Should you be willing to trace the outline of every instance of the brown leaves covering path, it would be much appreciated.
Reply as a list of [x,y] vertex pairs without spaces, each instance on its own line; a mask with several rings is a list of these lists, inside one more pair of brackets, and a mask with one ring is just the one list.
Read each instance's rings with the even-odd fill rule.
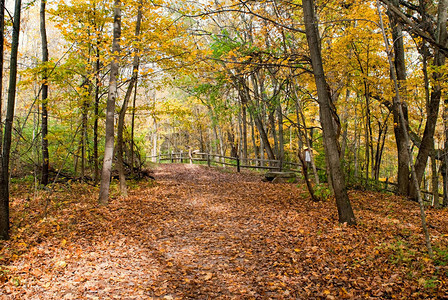
[[[354,192],[350,194],[358,221],[356,228],[337,224],[334,202],[313,203],[305,191],[294,184],[274,184],[261,182],[261,176],[248,173],[237,174],[195,165],[160,165],[155,172],[156,183],[146,182],[134,186],[127,200],[115,196],[108,207],[98,207],[96,203],[97,189],[75,184],[63,186],[56,193],[35,195],[23,188],[16,190],[12,210],[14,227],[11,241],[0,243],[0,299],[335,299],[442,298],[447,296],[448,277],[447,260],[448,210],[430,210],[428,214],[432,238],[437,254],[435,262],[427,258],[418,219],[418,207],[413,203],[382,194]],[[48,209],[46,219],[43,211],[46,204]]]

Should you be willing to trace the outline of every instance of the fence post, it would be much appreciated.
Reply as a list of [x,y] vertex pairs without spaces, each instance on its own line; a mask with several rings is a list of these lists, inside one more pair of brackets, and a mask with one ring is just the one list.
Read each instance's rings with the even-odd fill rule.
[[171,163],[174,163],[173,152],[172,150],[170,154]]
[[281,158],[279,161],[279,172],[283,172],[282,171],[283,160]]
[[161,156],[160,151],[157,158],[157,163],[160,163],[160,160]]
[[240,172],[240,160],[238,155],[236,155],[237,167],[237,172]]
[[193,164],[192,154],[191,147],[189,150],[189,158],[190,164]]
[[209,168],[211,165],[210,158],[210,154],[209,153],[205,154],[207,155],[207,164]]
[[180,162],[183,163],[183,152],[181,149],[180,154]]

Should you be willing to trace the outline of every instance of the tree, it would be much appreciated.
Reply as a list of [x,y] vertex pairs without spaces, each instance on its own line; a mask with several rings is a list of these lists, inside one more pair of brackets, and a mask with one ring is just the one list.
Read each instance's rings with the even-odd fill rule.
[[42,46],[42,64],[44,65],[42,79],[42,85],[41,89],[42,99],[42,133],[41,131],[42,139],[42,163],[41,184],[46,185],[48,184],[49,176],[49,161],[48,138],[48,111],[47,107],[48,97],[48,69],[47,64],[49,59],[46,26],[45,14],[46,0],[41,0],[40,15],[40,27]]
[[[443,88],[441,83],[443,75],[440,68],[445,65],[445,59],[447,51],[448,43],[446,24],[448,16],[447,8],[448,6],[448,1],[444,0],[439,1],[437,7],[437,18],[432,17],[435,12],[434,7],[423,1],[417,6],[405,1],[401,2],[395,1],[381,0],[388,8],[392,20],[393,28],[393,35],[397,43],[393,43],[396,51],[396,63],[397,75],[402,74],[405,70],[403,59],[404,53],[402,42],[401,27],[404,27],[410,34],[423,40],[422,44],[428,43],[432,45],[434,56],[434,70],[432,75],[433,83],[430,98],[427,106],[426,121],[424,132],[419,146],[419,150],[415,164],[415,170],[418,183],[420,184],[427,164],[428,158],[433,149],[434,135],[438,117],[440,102]],[[399,9],[399,5],[403,6],[408,10],[414,11],[420,22],[413,21],[417,18],[409,17]],[[412,185],[411,197],[416,198],[416,190]],[[401,75],[398,80],[405,80],[405,75]],[[426,24],[421,28],[420,23]],[[406,118],[406,108],[404,111]]]
[[329,87],[326,81],[322,63],[321,48],[314,8],[314,0],[303,0],[303,11],[306,33],[312,65],[318,96],[319,109],[324,139],[324,144],[331,177],[331,182],[335,195],[338,210],[339,220],[342,223],[355,224],[356,222],[354,214],[347,193],[344,176],[339,159],[339,154],[330,103],[331,99],[329,92]]
[[[117,130],[117,167],[119,172],[120,188],[121,195],[125,197],[127,196],[126,182],[124,170],[124,161],[123,157],[124,141],[123,137],[125,116],[128,106],[129,101],[133,91],[134,87],[137,83],[139,68],[139,50],[137,46],[134,52],[134,57],[132,71],[132,75],[128,87],[127,91],[125,95],[119,115]],[[142,5],[140,1],[138,8],[136,24],[135,33],[135,38],[138,42],[140,32],[142,16]],[[133,163],[131,159],[131,168],[133,168]]]
[[2,156],[0,160],[0,222],[0,239],[9,239],[9,164],[13,126],[14,110],[16,93],[17,77],[18,50],[19,42],[20,25],[21,5],[21,0],[16,0],[15,3],[12,40],[11,48],[10,67],[9,85],[7,103],[5,123],[3,139],[0,149],[2,149]]
[[[392,57],[393,55],[389,48],[389,43],[385,31],[382,19],[380,4],[379,0],[377,0],[377,5],[378,13],[380,20],[380,28],[381,28],[385,44],[386,51],[388,58],[390,69],[391,78],[394,85],[395,97],[393,98],[394,104],[398,109],[400,120],[401,127],[404,133],[404,137],[406,148],[410,157],[412,156],[409,136],[407,124],[404,113],[403,114],[402,102],[398,80],[396,75],[395,66],[392,62]],[[430,240],[429,232],[426,223],[426,218],[423,201],[422,199],[418,181],[416,171],[414,165],[412,161],[410,161],[410,164],[412,184],[417,194],[417,197],[420,209],[420,215],[422,226],[423,231],[425,236],[425,240],[429,255],[432,259],[433,255],[433,252]]]
[[112,53],[113,57],[111,63],[109,85],[109,89],[106,112],[106,128],[105,147],[103,165],[101,175],[101,182],[99,196],[99,203],[105,205],[108,203],[112,166],[114,147],[114,125],[115,103],[117,96],[117,78],[118,76],[120,47],[119,42],[121,35],[121,0],[115,0],[114,5],[113,41],[112,44]]
[[[3,73],[4,51],[4,30],[5,32],[4,24],[5,0],[1,0],[0,3],[0,120],[2,120],[3,96]],[[7,239],[9,236],[9,199],[6,201],[5,196],[1,191],[0,193],[0,239]],[[3,175],[3,169],[2,167],[3,163],[0,159],[0,184],[5,184],[2,179]],[[4,129],[0,128],[0,153],[2,153],[2,148],[3,130]]]

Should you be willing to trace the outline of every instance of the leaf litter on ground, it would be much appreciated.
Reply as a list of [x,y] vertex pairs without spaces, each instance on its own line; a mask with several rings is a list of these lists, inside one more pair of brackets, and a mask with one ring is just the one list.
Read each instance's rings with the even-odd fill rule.
[[352,227],[338,224],[336,208],[332,201],[315,203],[305,196],[305,189],[300,185],[289,183],[274,184],[262,182],[260,173],[246,172],[234,173],[221,169],[195,165],[167,164],[158,167],[154,172],[155,180],[134,184],[127,199],[118,197],[117,186],[112,186],[112,199],[107,207],[97,205],[97,188],[80,184],[61,185],[54,194],[13,187],[11,240],[0,243],[0,299],[254,299],[389,299],[439,299],[448,296],[448,210],[431,209],[427,211],[436,257],[433,261],[427,255],[419,223],[417,204],[398,197],[379,193],[352,191],[350,197],[359,223]]

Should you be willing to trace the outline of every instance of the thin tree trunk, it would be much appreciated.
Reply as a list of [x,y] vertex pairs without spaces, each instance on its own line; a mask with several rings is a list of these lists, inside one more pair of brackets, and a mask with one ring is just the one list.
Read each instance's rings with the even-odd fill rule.
[[[427,164],[428,158],[433,148],[434,140],[434,134],[439,112],[440,102],[443,88],[440,81],[444,80],[443,75],[439,72],[433,72],[433,79],[435,83],[432,90],[429,103],[427,107],[427,119],[423,135],[415,165],[417,182],[420,184]],[[448,7],[448,0],[439,0],[437,23],[437,33],[436,40],[439,45],[447,45],[448,35],[447,31]],[[434,65],[438,67],[445,65],[445,56],[444,51],[438,49],[435,50]],[[411,189],[411,197],[416,198],[415,189]]]
[[93,149],[94,171],[94,180],[95,186],[99,181],[99,166],[98,143],[98,133],[99,111],[99,90],[100,80],[99,76],[100,68],[100,58],[99,41],[97,41],[96,50],[95,74],[95,81],[94,104],[94,115],[93,138]]
[[[448,155],[444,154],[446,155],[443,155],[442,162],[441,171],[443,179],[443,193],[442,206],[444,207],[448,207]],[[445,98],[444,102],[443,113],[444,136],[445,140],[444,147],[444,153],[447,153],[448,149],[448,99]]]
[[241,119],[242,125],[242,155],[243,161],[245,164],[248,156],[248,152],[247,133],[247,112],[246,105],[244,104],[241,105],[242,109],[242,121]]
[[279,100],[279,103],[277,107],[277,112],[278,132],[278,141],[279,145],[278,148],[278,157],[277,157],[281,162],[282,163],[284,159],[284,139],[283,122],[283,118],[281,102]]
[[[398,104],[394,101],[392,108],[394,123],[394,131],[397,148],[398,164],[397,173],[398,195],[409,195],[410,177],[409,166],[411,157],[408,152],[405,140],[405,136],[408,132],[403,131],[402,120],[400,117],[400,108],[396,106]],[[402,28],[401,24],[392,16],[390,18],[390,24],[392,31],[392,37],[394,41],[393,46],[395,55],[394,56],[394,65],[399,86],[399,89],[403,91],[402,95],[406,97],[406,71],[404,47]],[[401,109],[403,113],[405,123],[408,124],[408,115],[406,101],[401,104]],[[397,3],[398,3],[398,0],[393,0]]]
[[[133,91],[134,85],[137,81],[139,68],[139,51],[137,47],[134,52],[133,69],[132,77],[131,77],[127,91],[125,95],[121,109],[119,114],[117,130],[117,167],[119,174],[120,188],[120,192],[122,197],[127,197],[127,193],[126,180],[124,170],[123,147],[124,149],[124,137],[123,139],[124,125],[125,117],[129,101]],[[136,23],[135,36],[136,40],[139,40],[140,31],[142,15],[141,4],[139,5]]]
[[[401,104],[401,98],[400,93],[395,67],[392,61],[392,53],[389,49],[389,43],[385,31],[382,19],[382,15],[379,0],[377,0],[377,6],[379,18],[387,55],[389,63],[390,69],[391,78],[394,84],[395,94],[394,101],[395,106],[398,107],[399,114],[401,126],[404,133],[404,137],[409,157],[412,157],[411,152],[408,130]],[[433,255],[432,247],[430,241],[429,232],[426,223],[426,215],[424,209],[424,204],[422,199],[419,185],[416,174],[415,168],[411,159],[409,162],[411,170],[412,183],[416,191],[417,195],[417,199],[419,204],[422,227],[425,236],[425,240],[429,255],[432,259]]]
[[255,124],[259,132],[261,138],[263,142],[263,146],[265,147],[268,157],[269,160],[275,160],[275,157],[274,152],[273,152],[269,142],[268,137],[264,128],[261,120],[259,116],[255,112],[255,114],[253,117]]
[[[319,177],[317,171],[316,165],[315,164],[314,155],[311,143],[311,138],[312,134],[311,133],[309,138],[308,133],[306,121],[297,93],[296,89],[294,87],[294,92],[296,100],[295,102],[296,106],[296,115],[298,123],[301,120],[304,130],[305,142],[310,152],[311,165],[313,172],[315,183],[315,184],[319,185],[320,183]],[[299,137],[300,135],[300,128],[298,128]]]
[[369,175],[370,161],[371,147],[370,149],[371,142],[371,138],[370,121],[371,123],[370,116],[370,98],[368,94],[369,92],[369,88],[367,84],[366,83],[364,84],[365,92],[366,108],[365,115],[366,119],[365,126],[365,174],[366,186],[370,185],[369,184]]
[[[87,142],[88,112],[89,104],[87,100],[87,99],[82,100],[84,101],[82,105],[82,119],[81,138],[81,142],[80,140],[81,148],[81,180],[84,180],[85,174],[86,150]],[[90,87],[86,86],[84,87],[88,88]]]
[[114,122],[115,104],[117,96],[117,90],[118,64],[120,49],[119,41],[121,36],[121,4],[120,0],[115,0],[114,5],[114,15],[113,38],[112,48],[113,58],[111,65],[109,87],[109,91],[106,110],[106,128],[105,147],[103,164],[101,176],[101,181],[99,197],[99,203],[103,205],[108,205],[109,192],[111,177],[112,166],[114,147]]
[[[251,109],[250,113],[252,114],[254,122],[259,133],[261,141],[260,144],[260,158],[263,159],[264,157],[264,151],[265,149],[269,160],[275,160],[275,155],[268,138],[268,135],[263,125],[262,117],[260,115],[256,110],[257,109]],[[264,92],[264,86],[262,80],[259,85],[257,78],[254,74],[251,78],[254,86],[254,90],[257,108],[264,104],[258,100],[263,98]],[[263,115],[264,110],[261,115]],[[248,94],[248,91],[245,92]]]
[[382,139],[380,133],[378,137],[377,150],[375,158],[375,171],[374,176],[375,180],[379,180],[381,161],[382,163],[382,158],[387,132],[388,131],[387,120],[386,120],[384,124],[382,131]]
[[306,33],[311,59],[314,76],[317,89],[320,117],[323,131],[325,150],[329,165],[331,180],[335,195],[339,218],[339,222],[343,223],[354,224],[356,223],[355,217],[348,196],[346,188],[344,174],[342,170],[339,158],[339,152],[330,104],[331,98],[329,92],[329,88],[325,78],[322,61],[320,42],[314,9],[314,0],[303,0],[303,10]]
[[[274,149],[273,147],[274,157],[278,158],[279,156],[279,148],[278,144],[279,144],[276,127],[275,116],[276,109],[274,108],[273,107],[272,111],[270,107],[269,110],[268,119],[270,127],[271,128],[270,133],[274,142],[273,143]],[[269,128],[269,126],[266,127]]]
[[41,184],[45,186],[48,184],[49,178],[49,165],[48,136],[48,111],[47,107],[48,103],[48,77],[47,64],[49,60],[48,47],[46,28],[45,11],[46,13],[46,0],[41,0],[40,15],[40,29],[42,45],[42,63],[44,64],[42,80],[43,80],[41,91],[42,93],[42,101],[41,105],[42,109],[42,161]]
[[5,240],[9,238],[9,163],[11,146],[14,112],[16,94],[17,74],[18,47],[19,45],[20,22],[21,4],[21,0],[15,0],[15,6],[13,28],[10,59],[10,68],[9,85],[7,103],[5,125],[2,149],[2,157],[0,160],[0,210],[0,239]]
[[439,196],[439,185],[438,178],[437,165],[437,161],[435,155],[435,151],[433,151],[431,155],[431,185],[433,197],[433,205],[436,209],[440,207]]
[[257,154],[259,153],[258,149],[259,149],[258,145],[256,144],[255,133],[255,127],[252,115],[250,114],[249,113],[250,117],[250,121],[251,135],[253,147],[254,154],[254,158],[257,159],[262,158]]
[[[156,118],[154,118],[154,131],[152,141],[153,139],[153,153],[154,159],[157,154],[157,150],[158,134],[158,124]],[[155,162],[156,162],[156,160],[152,160]],[[202,150],[201,152],[203,152]]]
[[[130,152],[131,170],[132,168],[131,172],[134,172],[134,138],[135,132],[134,134],[135,124],[135,117],[136,103],[138,82],[135,82],[134,94],[133,101],[132,109],[131,124],[131,145]],[[156,127],[156,142],[157,140],[157,125]],[[155,117],[154,120],[155,122]],[[154,154],[155,155],[158,153]]]

